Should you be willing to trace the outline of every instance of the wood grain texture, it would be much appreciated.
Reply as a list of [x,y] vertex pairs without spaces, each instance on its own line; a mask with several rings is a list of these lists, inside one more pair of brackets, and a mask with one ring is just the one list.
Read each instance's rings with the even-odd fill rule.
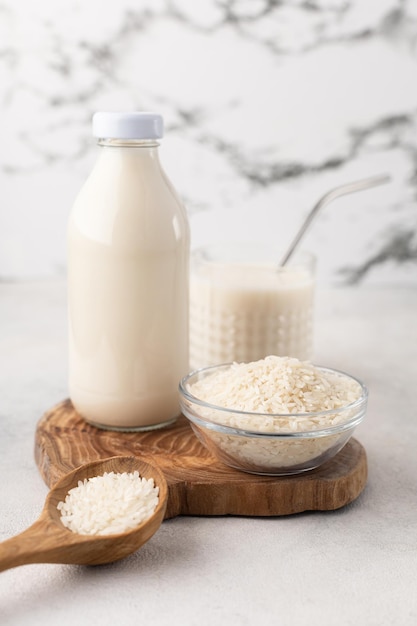
[[365,450],[357,440],[352,438],[340,452],[330,461],[313,471],[288,477],[272,477],[251,475],[228,467],[215,459],[198,441],[185,417],[180,417],[175,424],[162,429],[140,433],[124,433],[102,430],[88,424],[77,414],[69,400],[65,400],[45,413],[38,422],[35,438],[35,458],[40,472],[47,485],[51,487],[66,473],[84,463],[117,455],[133,455],[158,467],[163,473],[168,484],[168,500],[165,518],[170,518],[180,515],[214,515],[277,516],[317,510],[334,510],[342,507],[356,499],[365,487],[367,478],[367,463]]

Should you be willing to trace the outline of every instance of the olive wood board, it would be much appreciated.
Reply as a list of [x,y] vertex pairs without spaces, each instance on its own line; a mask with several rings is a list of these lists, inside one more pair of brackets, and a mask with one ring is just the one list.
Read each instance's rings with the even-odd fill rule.
[[181,515],[281,516],[309,511],[325,511],[339,509],[356,499],[365,487],[367,478],[367,462],[365,448],[353,437],[335,457],[317,469],[297,475],[277,477],[254,475],[230,468],[214,458],[203,446],[194,434],[188,421],[183,415],[173,424],[164,428],[143,432],[119,432],[99,429],[89,424],[77,414],[70,401],[66,400],[47,411],[38,422],[35,437],[35,459],[41,475],[48,486],[52,487],[63,475],[84,463],[118,455],[132,455],[158,466],[164,474],[168,484],[168,500],[165,519]]

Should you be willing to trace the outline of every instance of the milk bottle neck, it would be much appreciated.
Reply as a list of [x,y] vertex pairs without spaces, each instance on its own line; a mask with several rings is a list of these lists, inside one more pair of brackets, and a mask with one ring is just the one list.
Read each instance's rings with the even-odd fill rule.
[[99,148],[97,164],[102,172],[103,167],[109,168],[108,176],[113,176],[115,171],[119,171],[119,166],[128,167],[145,167],[150,171],[161,172],[161,167],[158,149],[159,145],[158,141],[154,139],[149,140],[137,139],[103,139],[99,138],[98,143]]
[[124,148],[128,149],[151,150],[157,152],[157,148],[159,147],[159,142],[154,139],[107,139],[101,138],[97,140],[100,147],[111,148]]

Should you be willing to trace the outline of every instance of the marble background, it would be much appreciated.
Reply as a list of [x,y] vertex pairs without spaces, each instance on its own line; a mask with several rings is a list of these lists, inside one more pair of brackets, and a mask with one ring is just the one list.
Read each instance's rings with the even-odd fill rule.
[[99,0],[0,0],[0,114],[1,136],[0,165],[0,279],[9,280],[66,275],[65,231],[68,213],[77,192],[95,160],[96,148],[90,132],[90,119],[95,110],[155,110],[163,114],[167,128],[160,155],[166,171],[183,198],[189,211],[193,247],[216,241],[264,241],[285,248],[308,211],[323,193],[336,185],[379,173],[390,173],[390,184],[341,199],[323,211],[302,244],[319,256],[318,277],[324,283],[417,285],[417,0],[121,0],[106,3]]

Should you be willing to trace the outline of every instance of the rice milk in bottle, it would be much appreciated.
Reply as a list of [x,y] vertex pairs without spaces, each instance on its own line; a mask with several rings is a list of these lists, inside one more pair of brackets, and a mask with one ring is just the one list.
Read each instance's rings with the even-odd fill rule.
[[68,232],[69,362],[69,395],[77,412],[89,422],[102,428],[120,430],[146,430],[163,426],[175,420],[179,414],[177,383],[188,371],[188,290],[189,228],[185,210],[160,165],[158,154],[158,140],[163,136],[163,122],[161,116],[151,113],[101,113],[93,116],[93,135],[98,138],[99,152],[97,162],[77,198],[70,215]]

